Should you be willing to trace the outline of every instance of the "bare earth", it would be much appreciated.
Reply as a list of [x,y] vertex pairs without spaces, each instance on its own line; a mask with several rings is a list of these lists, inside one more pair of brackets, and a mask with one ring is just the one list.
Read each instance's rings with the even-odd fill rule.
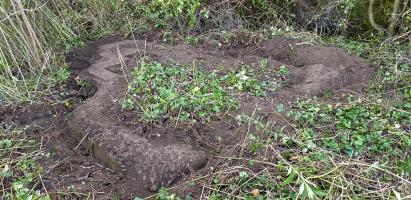
[[[156,41],[134,40],[121,40],[114,38],[106,38],[90,43],[84,48],[73,51],[67,58],[74,73],[87,80],[95,86],[96,92],[73,109],[62,115],[46,106],[36,106],[22,112],[21,116],[34,116],[18,120],[23,123],[31,122],[36,123],[45,130],[46,143],[55,150],[54,160],[62,161],[62,165],[54,166],[44,178],[55,187],[66,187],[72,185],[84,191],[96,190],[102,199],[115,196],[121,199],[148,196],[162,187],[168,187],[188,180],[195,175],[208,173],[211,167],[221,164],[216,156],[228,156],[242,151],[239,147],[244,140],[246,127],[231,123],[233,116],[242,113],[253,114],[257,105],[264,109],[259,115],[266,116],[265,120],[274,122],[280,125],[285,123],[280,117],[266,114],[275,111],[276,105],[289,102],[299,97],[316,96],[341,90],[360,90],[372,77],[374,69],[364,60],[346,53],[342,50],[334,47],[320,47],[293,39],[278,37],[257,46],[241,46],[221,49],[204,45],[170,45]],[[120,102],[127,91],[127,82],[124,74],[143,56],[165,63],[172,62],[189,65],[193,64],[206,71],[228,71],[245,64],[259,69],[259,61],[266,59],[269,66],[274,69],[285,64],[290,71],[286,86],[262,98],[247,96],[240,96],[240,109],[226,115],[225,119],[216,119],[210,125],[197,127],[151,126],[138,123],[138,119],[130,113],[121,111]],[[93,188],[84,188],[80,182],[93,182]],[[269,81],[272,75],[268,72],[258,77]],[[64,179],[54,174],[72,174]],[[121,61],[127,65],[126,69],[121,69]]]

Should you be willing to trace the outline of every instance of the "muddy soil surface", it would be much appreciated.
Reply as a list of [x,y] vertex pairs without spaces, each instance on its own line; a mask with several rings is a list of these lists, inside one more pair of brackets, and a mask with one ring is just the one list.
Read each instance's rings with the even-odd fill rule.
[[[241,46],[221,49],[203,45],[192,46],[183,44],[171,45],[155,41],[135,40],[121,40],[117,38],[106,38],[90,43],[84,48],[75,50],[67,56],[67,60],[75,73],[91,83],[97,88],[94,95],[80,103],[77,107],[49,124],[49,140],[60,160],[64,160],[65,165],[52,168],[54,173],[74,175],[70,178],[50,178],[50,182],[58,182],[63,188],[73,184],[78,188],[82,187],[81,182],[94,182],[93,187],[86,191],[96,190],[102,199],[115,196],[121,199],[130,199],[136,196],[148,196],[162,187],[168,187],[188,179],[195,174],[209,173],[209,168],[221,164],[215,156],[229,156],[233,154],[247,156],[241,147],[248,128],[235,123],[234,117],[241,113],[261,115],[264,119],[280,126],[285,124],[283,118],[274,114],[276,106],[281,103],[285,104],[300,97],[319,95],[336,92],[340,90],[360,90],[372,77],[375,70],[364,60],[346,53],[342,50],[334,47],[320,47],[293,39],[278,37],[257,46]],[[240,109],[229,114],[224,119],[216,120],[205,126],[195,127],[147,126],[138,122],[138,118],[129,113],[121,111],[120,103],[127,91],[126,77],[129,71],[142,56],[165,63],[174,62],[186,65],[196,64],[201,69],[221,73],[246,65],[259,69],[261,60],[266,60],[269,68],[275,69],[284,64],[291,71],[285,86],[263,98],[244,95],[239,97]],[[275,77],[267,71],[263,79]],[[258,106],[263,110],[255,113]]]

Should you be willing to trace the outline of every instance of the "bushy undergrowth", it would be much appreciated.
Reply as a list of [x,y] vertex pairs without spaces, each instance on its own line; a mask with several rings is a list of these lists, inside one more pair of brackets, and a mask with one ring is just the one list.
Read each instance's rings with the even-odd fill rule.
[[[398,157],[411,150],[411,138],[408,132],[411,119],[411,115],[409,111],[411,111],[409,99],[404,102],[396,105],[385,104],[380,99],[378,103],[372,103],[359,99],[353,100],[350,98],[346,105],[341,102],[336,104],[323,104],[312,101],[301,101],[296,104],[295,110],[288,113],[289,117],[296,121],[304,134],[302,140],[309,141],[318,141],[318,146],[323,146],[339,153],[344,153],[350,156],[358,156],[364,154],[381,154],[382,157],[391,156]],[[317,135],[318,131],[322,134]]]
[[129,95],[123,102],[123,108],[131,110],[136,109],[142,112],[142,117],[143,121],[151,122],[169,120],[194,123],[210,121],[212,117],[221,115],[231,108],[237,108],[237,101],[228,95],[221,79],[214,73],[207,74],[198,69],[194,66],[188,68],[178,65],[165,66],[157,62],[141,62],[139,66],[132,72],[132,79],[129,86]]
[[0,189],[0,193],[3,199],[12,199],[25,200],[29,199],[44,200],[49,200],[50,198],[44,185],[43,181],[41,176],[44,174],[44,169],[36,162],[51,155],[43,151],[36,140],[28,138],[25,134],[23,130],[13,129],[12,127],[6,126],[6,128],[0,128]]
[[97,0],[77,0],[73,1],[57,0],[51,2],[49,6],[57,15],[64,19],[64,22],[78,35],[85,39],[92,39],[111,34],[129,35],[134,32],[140,32],[149,28],[148,19],[142,17],[145,12],[146,6],[142,7],[142,1],[125,1],[107,0],[103,1]]
[[[408,89],[405,89],[400,104],[390,104],[386,102],[374,101],[351,97],[334,102],[323,103],[314,99],[301,100],[294,102],[290,108],[285,111],[283,106],[277,106],[278,114],[288,114],[287,123],[292,126],[293,131],[287,131],[265,121],[263,117],[259,117],[242,114],[236,118],[237,123],[254,127],[250,133],[244,148],[255,156],[249,157],[236,156],[221,158],[225,160],[225,167],[218,167],[211,173],[199,180],[194,181],[192,185],[201,185],[203,189],[203,194],[211,199],[322,199],[353,198],[363,199],[376,198],[409,198],[410,189],[411,149],[410,124],[411,118],[408,96]],[[162,190],[160,199],[165,199],[164,195],[174,196]]]
[[[13,102],[31,101],[36,95],[32,94],[43,89],[39,86],[42,75],[54,68],[59,68],[61,64],[61,58],[54,54],[56,47],[67,50],[79,44],[79,36],[84,39],[93,38],[115,33],[129,35],[133,33],[146,31],[153,28],[175,30],[184,32],[195,31],[200,33],[214,30],[253,29],[272,27],[279,30],[294,26],[295,30],[300,30],[310,24],[321,30],[323,26],[331,26],[331,33],[353,33],[368,34],[367,30],[371,29],[368,21],[367,10],[367,5],[364,1],[350,0],[331,1],[323,0],[313,4],[302,1],[273,1],[263,0],[241,1],[224,1],[180,0],[164,1],[160,0],[148,1],[92,1],[78,0],[69,2],[60,0],[50,2],[39,0],[35,1],[1,1],[2,50],[0,54],[2,66],[2,101]],[[400,6],[397,22],[394,29],[398,36],[398,41],[406,40],[410,22],[408,15],[410,6],[404,2]],[[394,0],[382,2],[374,8],[375,21],[383,27],[388,27]],[[15,98],[10,95],[13,90],[18,91]]]
[[161,28],[167,27],[167,24],[171,21],[178,24],[179,29],[186,26],[190,27],[194,27],[197,21],[197,13],[200,8],[201,2],[200,0],[181,0],[169,1],[155,0],[149,2],[145,10],[145,14],[149,20],[153,21],[156,27]]
[[[245,65],[236,70],[234,69],[220,76],[213,72],[205,72],[195,66],[189,67],[176,64],[165,65],[158,62],[141,61],[131,74],[131,80],[128,87],[128,94],[122,103],[122,107],[127,110],[133,110],[141,113],[141,120],[147,122],[163,122],[170,120],[177,122],[188,122],[192,124],[210,122],[213,117],[220,117],[231,109],[236,109],[239,105],[236,99],[239,95],[244,95],[260,97],[266,96],[268,91],[273,91],[281,86],[281,77],[285,77],[288,73],[288,69],[284,66],[280,66],[273,71],[271,67],[263,66],[258,70],[254,70],[250,67]],[[267,81],[260,80],[257,76],[257,72],[267,70],[269,67],[273,72],[272,76],[273,80]]]
[[[352,0],[320,0],[316,1],[296,0],[279,1],[263,0],[210,1],[198,0],[177,0],[165,1],[161,0],[145,1],[96,1],[77,0],[69,3],[61,0],[52,2],[50,7],[67,21],[72,29],[87,37],[92,37],[114,32],[128,34],[139,32],[153,28],[173,30],[184,32],[192,31],[201,32],[206,32],[214,30],[251,29],[258,29],[271,27],[282,28],[289,26],[293,26],[299,30],[306,29],[320,33],[343,34],[363,33],[373,29],[369,22],[368,1]],[[394,0],[388,1],[378,1],[373,11],[374,21],[384,28],[388,28],[391,21]],[[400,34],[409,31],[410,19],[407,15],[411,6],[403,2],[399,11],[395,31]]]
[[[321,99],[306,99],[291,103],[291,108],[282,105],[277,106],[278,115],[282,115],[292,130],[287,130],[269,123],[262,118],[243,114],[236,118],[238,123],[254,127],[248,135],[244,148],[254,157],[245,157],[236,154],[226,158],[224,167],[220,167],[199,180],[186,184],[199,185],[203,188],[203,195],[211,199],[323,199],[350,198],[367,199],[372,198],[379,199],[386,198],[403,199],[410,198],[411,150],[410,68],[408,55],[409,45],[387,39],[381,44],[381,35],[365,39],[342,37],[320,38],[316,37],[302,36],[293,32],[286,32],[276,29],[276,34],[288,35],[326,45],[336,45],[342,47],[351,53],[363,57],[378,66],[378,74],[366,94],[354,94],[340,98],[336,98],[331,102]],[[163,189],[158,199],[179,199],[176,195]],[[267,154],[278,158],[273,161],[267,161]]]

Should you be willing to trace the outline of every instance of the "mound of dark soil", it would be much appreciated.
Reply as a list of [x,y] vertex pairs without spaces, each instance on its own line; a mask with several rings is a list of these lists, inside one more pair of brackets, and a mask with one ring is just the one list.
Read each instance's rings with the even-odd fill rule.
[[154,143],[139,135],[139,130],[134,130],[122,125],[113,114],[113,109],[116,104],[120,104],[123,96],[127,89],[127,82],[122,74],[115,73],[109,70],[110,67],[115,66],[121,67],[119,57],[139,54],[139,49],[135,46],[143,46],[145,41],[121,41],[102,45],[90,50],[95,51],[94,59],[90,63],[92,64],[84,69],[83,73],[95,81],[99,89],[94,96],[88,99],[74,111],[73,119],[69,123],[68,137],[77,143],[84,145],[92,152],[95,157],[107,166],[114,170],[119,176],[129,178],[133,184],[133,187],[142,189],[146,188],[154,191],[158,190],[161,186],[167,186],[175,182],[182,173],[191,169],[197,169],[204,166],[206,162],[206,156],[204,152],[195,149],[189,144],[178,142],[173,142],[166,140],[158,140]]
[[322,47],[302,42],[297,40],[282,38],[276,38],[267,42],[264,46],[264,48],[259,51],[261,55],[293,65],[295,67],[291,70],[291,75],[289,79],[291,90],[279,92],[284,93],[298,95],[319,95],[326,92],[334,92],[341,89],[353,89],[358,86],[362,85],[373,77],[375,69],[371,67],[365,60],[351,55],[336,47]]
[[[213,157],[214,153],[225,154],[217,148],[235,146],[243,142],[245,132],[239,126],[223,120],[215,121],[204,127],[170,127],[166,125],[158,127],[138,124],[138,120],[132,119],[137,123],[133,127],[123,122],[128,113],[119,113],[119,105],[127,90],[126,75],[129,67],[134,66],[141,57],[146,56],[164,63],[173,62],[188,65],[194,64],[206,71],[229,71],[244,65],[259,68],[261,60],[266,60],[270,68],[277,68],[282,65],[286,65],[291,73],[287,78],[288,85],[262,98],[247,96],[239,97],[241,108],[229,115],[234,116],[241,113],[253,114],[257,105],[267,113],[273,111],[277,104],[288,102],[299,96],[309,96],[346,89],[355,90],[372,78],[374,70],[368,63],[337,48],[316,46],[292,39],[282,38],[274,38],[257,47],[234,47],[230,49],[222,49],[206,46],[172,45],[160,43],[155,41],[107,39],[107,38],[92,43],[84,48],[73,51],[67,58],[72,68],[83,77],[97,86],[97,92],[74,109],[71,117],[67,118],[67,127],[59,139],[68,144],[64,147],[80,151],[89,151],[98,161],[114,171],[117,176],[121,177],[116,184],[121,197],[146,196],[164,186],[170,186],[178,181],[192,170],[197,170],[205,166],[213,165]],[[270,78],[272,74],[268,73],[264,76]],[[277,120],[279,124],[281,119],[273,118]],[[126,67],[120,64],[125,63]]]

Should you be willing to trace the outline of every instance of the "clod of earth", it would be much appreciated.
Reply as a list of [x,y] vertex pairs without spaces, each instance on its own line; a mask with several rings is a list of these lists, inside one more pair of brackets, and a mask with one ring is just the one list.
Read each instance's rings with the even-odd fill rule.
[[[141,132],[124,125],[114,113],[114,105],[119,105],[127,90],[127,83],[124,76],[118,68],[122,58],[143,54],[162,62],[174,62],[189,65],[196,61],[201,61],[201,68],[210,71],[217,70],[223,65],[230,70],[243,64],[250,66],[266,59],[269,67],[287,66],[291,74],[287,78],[289,86],[280,89],[266,97],[276,104],[287,102],[296,96],[311,95],[319,95],[327,91],[334,91],[347,88],[352,88],[362,84],[372,78],[374,70],[366,61],[348,54],[337,48],[331,47],[322,47],[303,43],[297,40],[284,38],[275,38],[258,47],[236,47],[229,49],[204,48],[200,46],[178,45],[173,46],[159,43],[140,40],[132,41],[128,40],[122,41],[103,40],[97,41],[84,49],[77,50],[77,55],[72,56],[69,60],[73,69],[81,70],[80,74],[86,77],[97,85],[98,90],[94,95],[74,110],[73,118],[69,121],[69,130],[67,134],[71,140],[89,149],[97,159],[126,179],[133,182],[133,187],[146,188],[152,190],[156,190],[163,186],[168,186],[176,182],[182,174],[186,173],[191,169],[200,169],[206,165],[209,154],[194,145],[178,139],[160,139],[151,140],[141,136]],[[243,137],[232,129],[232,137],[241,138]],[[243,110],[247,107],[254,107],[244,102],[240,102]],[[198,129],[200,135],[207,135],[207,129]],[[221,132],[228,129],[216,127]],[[221,133],[226,135],[230,133]]]

